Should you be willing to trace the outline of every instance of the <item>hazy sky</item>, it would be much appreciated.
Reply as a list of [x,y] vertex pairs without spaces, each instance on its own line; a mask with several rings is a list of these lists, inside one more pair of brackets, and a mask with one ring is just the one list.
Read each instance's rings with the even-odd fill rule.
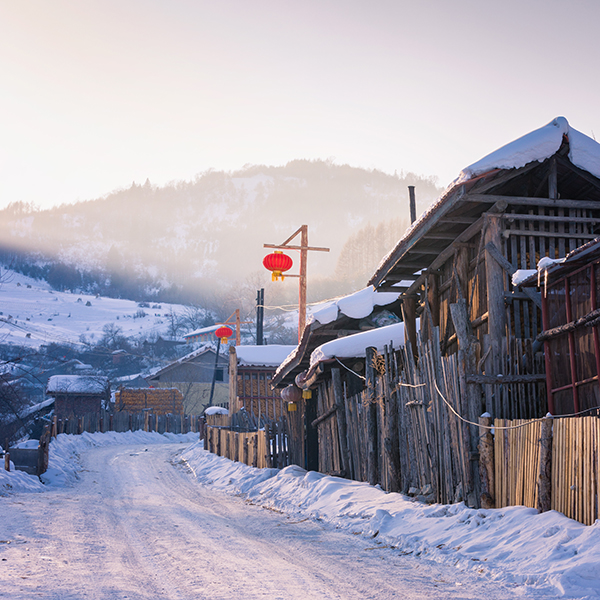
[[388,0],[0,0],[0,207],[18,199],[44,206],[99,197],[117,188],[147,180],[158,184],[190,178],[210,168],[232,170],[247,164],[281,165],[296,158],[322,158],[392,173],[401,170],[439,177],[440,186],[449,183],[461,169],[498,147],[562,115],[579,131],[600,137],[600,44],[599,40],[600,4],[597,0]]

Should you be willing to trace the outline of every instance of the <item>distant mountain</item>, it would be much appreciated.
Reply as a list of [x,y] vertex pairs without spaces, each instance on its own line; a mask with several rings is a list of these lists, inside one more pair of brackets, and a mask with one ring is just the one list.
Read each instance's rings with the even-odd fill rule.
[[[419,213],[440,194],[435,180],[408,174],[393,175],[321,161],[296,160],[282,167],[250,166],[235,172],[208,171],[188,182],[175,182],[162,187],[153,186],[150,182],[114,192],[100,199],[42,210],[22,203],[14,203],[0,211],[0,259],[22,273],[47,280],[57,289],[75,289],[137,299],[189,302],[215,288],[234,288],[250,278],[258,286],[269,277],[261,264],[264,254],[263,243],[281,243],[303,224],[309,224],[309,244],[330,247],[331,253],[310,253],[309,276],[312,280],[348,278],[349,273],[369,273],[408,224],[408,185],[416,185]],[[357,252],[357,240],[361,239],[361,230],[366,231],[365,239],[372,239],[380,223],[386,223],[387,247],[378,249],[365,265],[365,253]],[[352,261],[355,254],[362,263],[354,270]],[[352,253],[344,257],[351,237]]]

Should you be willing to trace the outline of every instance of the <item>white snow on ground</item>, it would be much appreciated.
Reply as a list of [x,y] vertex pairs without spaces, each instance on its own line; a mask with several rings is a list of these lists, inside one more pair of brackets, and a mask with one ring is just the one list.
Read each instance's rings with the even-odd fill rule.
[[395,493],[388,493],[367,484],[306,471],[298,466],[289,466],[282,470],[270,469],[259,470],[205,452],[200,441],[182,454],[200,482],[231,493],[237,493],[261,505],[295,515],[325,521],[339,529],[372,537],[407,552],[424,553],[440,562],[448,562],[464,569],[486,574],[494,580],[522,583],[541,588],[553,586],[555,596],[569,598],[590,598],[600,596],[600,521],[589,528],[555,511],[540,514],[534,509],[519,507],[486,510],[468,508],[464,504],[427,506]]
[[176,313],[183,312],[184,306],[162,303],[141,309],[135,301],[66,292],[53,291],[48,284],[11,271],[2,270],[2,279],[0,283],[0,343],[14,344],[36,348],[42,344],[55,343],[78,343],[83,335],[88,342],[98,342],[104,334],[103,326],[113,324],[121,329],[124,336],[131,337],[141,335],[147,337],[153,334],[168,336],[168,314],[172,311]]
[[[524,585],[544,598],[594,598],[600,596],[600,523],[587,527],[552,511],[540,515],[533,509],[518,507],[489,510],[467,508],[463,503],[454,505],[423,505],[399,494],[388,493],[366,484],[306,471],[294,465],[283,469],[257,469],[213,455],[203,450],[202,442],[195,442],[179,453],[198,484],[229,494],[241,496],[250,502],[294,517],[295,521],[306,519],[357,535],[377,538],[377,543],[396,548],[403,553],[425,556],[441,564],[454,565],[459,571],[474,573],[499,583]],[[167,438],[155,433],[129,432],[124,434],[110,433],[103,434],[59,435],[50,445],[50,469],[44,477],[45,487],[35,477],[20,473],[0,471],[0,490],[3,495],[19,492],[42,492],[47,489],[69,487],[79,478],[80,467],[79,454],[91,448],[110,445],[164,444]],[[197,433],[184,436],[166,436],[173,442],[197,440]],[[340,535],[340,545],[347,539]]]

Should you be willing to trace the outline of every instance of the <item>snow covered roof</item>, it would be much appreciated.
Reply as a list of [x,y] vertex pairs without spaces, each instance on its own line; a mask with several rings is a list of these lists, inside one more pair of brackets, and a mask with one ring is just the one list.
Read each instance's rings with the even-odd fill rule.
[[212,325],[195,330],[182,336],[185,339],[198,336],[210,334],[215,332],[221,325]]
[[569,139],[569,159],[576,166],[600,178],[600,144],[570,126],[566,118],[558,117],[546,125],[523,136],[505,145],[462,170],[457,179],[451,184],[450,188],[460,185],[474,177],[495,169],[508,169],[519,168],[533,161],[542,162],[556,153],[559,149],[563,141],[563,135]]
[[[541,163],[556,154],[561,148],[563,141],[568,140],[568,157],[571,164],[600,179],[600,144],[591,138],[571,127],[565,117],[557,117],[548,124],[509,143],[463,169],[459,175],[442,194],[406,231],[395,247],[383,258],[369,283],[378,286],[409,251],[413,253],[418,252],[416,245],[421,236],[432,230],[449,213],[454,210],[455,216],[468,198],[470,188],[477,190],[477,183],[480,178],[487,178],[491,183],[498,171],[517,170],[533,163]],[[428,268],[434,258],[420,259],[423,264],[421,269],[415,268],[414,273]],[[491,202],[487,205],[480,199],[481,212],[487,210]],[[464,225],[462,230],[455,228],[457,238],[468,226]],[[450,245],[452,240],[448,239],[446,246]],[[444,245],[439,243],[440,253]],[[579,196],[571,195],[574,200]]]
[[247,345],[236,347],[236,352],[238,365],[243,366],[255,366],[278,367],[296,347],[292,345]]
[[312,352],[310,360],[310,366],[311,370],[316,364],[335,358],[345,358],[366,357],[366,348],[375,347],[379,352],[383,351],[385,346],[391,344],[396,348],[404,345],[404,322],[391,325],[363,332],[332,340],[318,347]]
[[[155,377],[163,372],[168,370],[177,365],[183,364],[200,356],[206,353],[216,353],[216,349],[209,344],[205,344],[192,352],[172,362],[165,366],[153,369],[144,375],[146,379]],[[219,355],[224,357],[225,355],[221,349]]]
[[360,319],[365,318],[371,314],[375,306],[383,306],[391,304],[398,299],[400,292],[377,292],[372,285],[344,297],[317,306],[312,311],[311,318],[311,322],[316,321],[323,325],[330,323],[336,320],[339,312],[351,318]]
[[70,393],[85,394],[105,394],[110,387],[108,378],[103,376],[90,376],[68,375],[56,375],[49,378],[46,391],[47,395],[56,394]]

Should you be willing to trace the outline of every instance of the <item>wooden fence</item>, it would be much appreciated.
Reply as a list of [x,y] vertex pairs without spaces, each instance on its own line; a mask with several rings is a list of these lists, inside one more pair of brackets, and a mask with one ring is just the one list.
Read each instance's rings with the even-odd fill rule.
[[[596,416],[551,419],[544,434],[542,421],[525,422],[521,421],[495,420],[494,447],[496,507],[520,505],[543,509],[551,508],[587,525],[592,525],[600,516],[598,501],[600,470],[600,419]],[[544,473],[548,473],[549,504],[544,508],[540,492],[544,483]],[[543,450],[545,445],[552,448],[545,459]],[[501,427],[511,427],[511,429],[498,429]]]
[[231,417],[224,415],[214,415],[208,417],[204,440],[206,450],[234,461],[260,468],[282,468],[290,464],[289,458],[287,429],[286,422],[282,419],[265,424],[264,428],[257,431],[248,431],[236,430],[231,424]]
[[458,420],[442,397],[460,414],[470,414],[459,371],[457,354],[441,358],[438,341],[420,345],[420,359],[416,365],[409,343],[395,352],[390,346],[381,356],[373,352],[366,360],[366,390],[356,395],[348,395],[346,386],[341,380],[339,369],[332,369],[332,380],[319,386],[317,412],[319,416],[311,423],[319,429],[319,471],[381,485],[385,490],[426,495],[437,502],[448,503],[463,499],[467,493],[471,493],[470,506],[477,503],[476,479],[473,475],[471,440],[477,440],[477,428]]
[[134,413],[123,411],[112,413],[104,411],[70,419],[59,419],[55,416],[52,423],[52,434],[54,438],[58,433],[80,434],[85,431],[90,433],[114,431],[121,432],[141,430],[146,431],[154,431],[160,433],[174,433],[178,434],[192,432],[199,433],[203,437],[204,420],[200,416],[186,416],[178,414],[154,414],[149,411]]

